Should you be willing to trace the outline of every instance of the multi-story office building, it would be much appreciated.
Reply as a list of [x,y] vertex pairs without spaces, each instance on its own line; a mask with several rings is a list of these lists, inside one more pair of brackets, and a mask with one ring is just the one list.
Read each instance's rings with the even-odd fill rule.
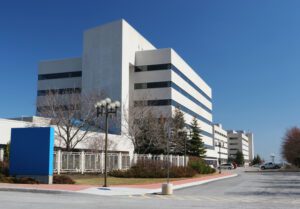
[[236,156],[237,151],[239,151],[243,153],[245,162],[247,165],[253,158],[254,151],[253,142],[253,134],[249,132],[249,133],[244,132],[246,131],[237,131],[229,130],[231,131],[227,131],[228,137],[228,143],[229,157],[231,158],[235,158]]
[[221,159],[220,163],[227,163],[228,159],[228,140],[227,131],[223,129],[221,124],[214,124],[213,127],[213,133],[215,146],[215,150],[218,154],[218,159]]
[[54,90],[58,93],[65,92],[86,94],[103,91],[114,100],[119,100],[122,105],[121,114],[117,127],[110,131],[117,134],[121,134],[126,131],[123,125],[124,121],[124,116],[123,111],[133,108],[141,104],[151,106],[157,113],[169,116],[173,114],[175,108],[180,108],[185,114],[186,123],[189,125],[193,117],[197,118],[202,131],[202,138],[207,149],[207,160],[216,160],[217,156],[214,146],[213,138],[212,115],[212,91],[208,84],[171,48],[158,49],[141,35],[131,26],[125,20],[121,20],[90,29],[84,32],[83,49],[82,57],[67,59],[48,61],[44,61],[39,64],[38,89],[38,104],[42,103],[44,95],[50,90]]

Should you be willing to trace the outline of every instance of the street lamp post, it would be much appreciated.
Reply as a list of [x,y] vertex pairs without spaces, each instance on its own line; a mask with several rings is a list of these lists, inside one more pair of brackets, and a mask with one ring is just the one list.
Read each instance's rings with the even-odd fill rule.
[[120,106],[120,102],[118,101],[112,102],[110,98],[106,98],[106,99],[100,101],[95,104],[95,107],[97,111],[97,117],[105,115],[105,156],[104,175],[104,183],[103,187],[107,187],[107,171],[108,147],[108,116],[111,114],[117,114],[117,111]]
[[189,131],[190,130],[186,127],[183,128],[178,130],[179,134],[180,132],[184,133],[184,165],[186,168],[187,164],[186,160],[187,144],[187,139]]
[[221,174],[221,147],[223,147],[223,143],[220,141],[216,142],[218,143],[219,151],[219,161],[218,159],[219,163],[219,174]]

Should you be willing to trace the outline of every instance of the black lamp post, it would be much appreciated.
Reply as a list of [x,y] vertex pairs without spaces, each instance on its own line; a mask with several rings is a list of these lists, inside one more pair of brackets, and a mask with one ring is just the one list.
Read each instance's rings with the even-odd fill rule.
[[219,174],[221,174],[221,147],[223,147],[223,143],[220,141],[216,142],[218,143],[219,151]]
[[117,114],[117,110],[120,106],[120,102],[118,101],[112,102],[110,98],[106,98],[106,99],[100,101],[95,104],[95,107],[97,111],[97,117],[105,115],[105,156],[104,175],[104,183],[103,187],[107,187],[107,171],[108,147],[108,116],[111,114]]
[[183,128],[178,130],[179,133],[183,133],[184,135],[184,165],[186,168],[187,164],[186,160],[187,150],[187,139],[189,135],[189,129],[186,127]]

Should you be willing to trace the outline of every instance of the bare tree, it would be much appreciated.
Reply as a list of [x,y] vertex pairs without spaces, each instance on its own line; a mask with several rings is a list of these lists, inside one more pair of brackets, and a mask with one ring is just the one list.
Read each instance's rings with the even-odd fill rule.
[[[89,140],[86,140],[85,144],[86,144],[88,149],[92,152],[97,152],[95,153],[99,152],[99,150],[103,151],[105,147],[104,148],[105,144],[105,140],[103,135],[98,134],[96,135],[92,136],[94,137],[89,137]],[[108,142],[108,150],[111,150],[113,143],[110,139]]]
[[164,129],[164,124],[165,120],[163,118],[161,113],[156,109],[146,104],[147,99],[143,99],[142,102],[139,102],[127,108],[123,105],[123,124],[124,130],[123,134],[132,141],[134,148],[135,153],[142,154],[152,153],[153,154],[159,154],[165,152],[165,143],[166,145],[165,137],[166,133]]
[[300,128],[296,127],[294,127],[286,131],[284,138],[283,136],[282,151],[282,156],[290,163],[298,167],[300,167]]
[[58,137],[62,145],[69,151],[73,150],[79,143],[90,137],[91,131],[97,131],[96,124],[100,124],[100,123],[96,116],[96,111],[94,105],[99,99],[103,99],[104,95],[102,92],[98,94],[94,93],[90,94],[85,94],[79,92],[75,89],[64,92],[58,92],[55,90],[48,90],[44,96],[40,97],[37,103],[37,113],[39,116],[46,117],[51,119],[51,125],[55,125],[55,133]]

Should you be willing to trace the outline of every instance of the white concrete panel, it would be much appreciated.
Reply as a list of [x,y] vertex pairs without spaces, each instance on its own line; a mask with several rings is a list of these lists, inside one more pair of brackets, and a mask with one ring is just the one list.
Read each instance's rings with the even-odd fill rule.
[[18,128],[31,127],[32,125],[32,123],[28,122],[12,120],[4,119],[0,119],[0,144],[8,144],[6,143],[10,142],[11,136],[11,129],[14,128]]
[[152,89],[143,89],[135,90],[134,93],[134,101],[147,100],[156,100],[167,99],[171,99],[171,88],[156,88]]
[[171,49],[169,48],[164,48],[166,49],[148,50],[140,52],[136,52],[136,60],[135,64],[136,66],[151,65],[162,64],[166,64],[171,63]]
[[134,76],[134,80],[133,78],[134,83],[139,83],[154,82],[167,81],[171,81],[171,70],[164,70],[160,71],[151,71],[139,72],[135,72],[133,76]]
[[74,78],[66,78],[56,79],[42,80],[38,81],[38,90],[44,90],[55,89],[72,88],[76,88],[81,87],[81,77],[78,77]]
[[121,83],[122,87],[121,92],[122,96],[121,100],[123,105],[127,107],[129,107],[130,101],[131,100],[130,95],[131,95],[133,90],[132,85],[131,83],[130,85],[131,78],[130,80],[129,75],[132,75],[131,71],[133,71],[132,66],[134,66],[136,61],[136,52],[138,51],[154,49],[156,48],[138,32],[130,25],[125,21],[121,19],[122,25],[122,51],[121,49],[122,57],[122,61],[121,63],[122,67],[121,76],[122,78]]
[[88,93],[96,91],[100,92],[103,91],[112,99],[121,101],[122,77],[122,21],[116,21],[102,26],[90,29],[84,32],[84,41],[82,62],[83,66],[82,77],[82,91]]
[[59,73],[66,72],[81,71],[82,69],[82,62],[81,58],[66,58],[68,59],[53,60],[45,61],[41,61],[39,64],[38,69],[38,73],[41,74],[46,74]]

